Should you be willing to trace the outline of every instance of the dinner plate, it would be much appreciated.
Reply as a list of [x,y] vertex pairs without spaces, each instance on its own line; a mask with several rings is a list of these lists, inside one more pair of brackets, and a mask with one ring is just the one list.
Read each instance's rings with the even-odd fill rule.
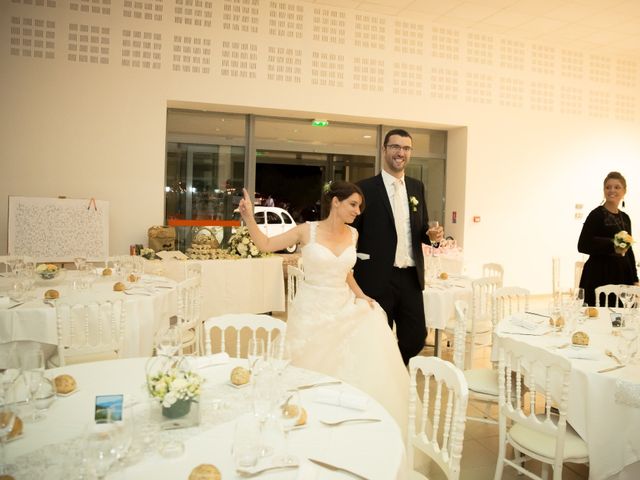
[[67,393],[62,393],[56,392],[56,396],[63,397],[67,397],[72,395],[79,391],[79,389],[77,388],[72,391]]
[[250,385],[250,382],[240,385],[233,384],[231,381],[227,381],[228,385],[232,387],[237,389],[241,389],[246,387]]

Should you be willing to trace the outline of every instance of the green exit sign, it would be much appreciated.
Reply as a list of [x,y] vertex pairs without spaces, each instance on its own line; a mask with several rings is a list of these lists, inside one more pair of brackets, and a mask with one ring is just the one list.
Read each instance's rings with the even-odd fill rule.
[[329,121],[327,120],[320,120],[314,119],[313,121],[312,119],[311,125],[315,127],[325,127],[329,125]]

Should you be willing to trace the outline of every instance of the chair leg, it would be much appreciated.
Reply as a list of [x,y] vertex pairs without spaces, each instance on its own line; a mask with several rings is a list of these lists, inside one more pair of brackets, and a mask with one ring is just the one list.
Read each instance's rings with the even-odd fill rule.
[[[548,480],[549,474],[549,467],[550,465],[546,463],[543,463],[542,466],[542,474],[541,476],[543,480]],[[554,479],[555,477],[555,471],[554,473]]]

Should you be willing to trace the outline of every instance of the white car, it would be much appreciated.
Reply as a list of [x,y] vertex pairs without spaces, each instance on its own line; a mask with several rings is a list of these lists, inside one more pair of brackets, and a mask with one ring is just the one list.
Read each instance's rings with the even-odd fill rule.
[[[287,231],[295,227],[296,223],[287,211],[278,207],[254,206],[254,216],[259,229],[269,237],[278,235]],[[294,253],[297,248],[297,243],[285,249],[288,253]],[[234,213],[234,217],[240,218],[237,209]]]

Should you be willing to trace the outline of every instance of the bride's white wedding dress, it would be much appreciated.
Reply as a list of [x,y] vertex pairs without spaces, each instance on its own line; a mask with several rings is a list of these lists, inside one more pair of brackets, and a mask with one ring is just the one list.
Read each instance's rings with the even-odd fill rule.
[[287,335],[292,354],[292,364],[320,372],[340,379],[364,391],[381,403],[396,420],[402,432],[406,431],[408,411],[408,394],[409,376],[400,354],[395,337],[389,327],[385,313],[377,303],[372,308],[366,301],[356,298],[346,282],[347,275],[356,262],[356,230],[351,228],[354,242],[337,256],[329,249],[316,241],[317,222],[310,222],[310,242],[302,248],[304,277],[288,314]]

